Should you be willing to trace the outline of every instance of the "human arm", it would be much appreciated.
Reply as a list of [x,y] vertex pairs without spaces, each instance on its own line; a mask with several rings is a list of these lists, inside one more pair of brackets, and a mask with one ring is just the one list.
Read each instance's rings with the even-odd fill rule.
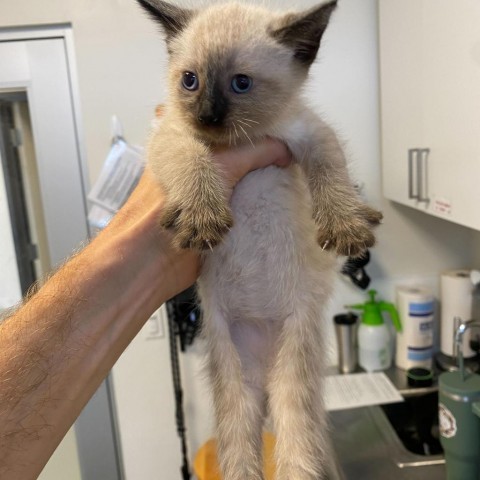
[[[179,250],[172,247],[170,234],[159,228],[158,222],[165,204],[164,194],[147,170],[130,199],[104,231],[84,249],[74,256],[61,268],[14,314],[0,324],[0,478],[7,480],[24,480],[37,478],[52,453],[123,351],[153,312],[165,301],[191,285],[198,276],[200,265],[198,255],[193,250]],[[215,157],[230,188],[248,171],[273,163],[284,164],[289,160],[284,146],[277,142],[267,141],[254,150],[250,148],[218,153]]]

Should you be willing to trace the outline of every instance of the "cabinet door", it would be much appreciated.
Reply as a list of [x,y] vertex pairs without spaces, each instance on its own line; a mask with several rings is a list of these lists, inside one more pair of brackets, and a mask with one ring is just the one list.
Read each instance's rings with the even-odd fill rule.
[[430,201],[428,205],[428,212],[472,228],[480,229],[480,216],[476,207],[480,201],[480,2],[476,0],[423,0],[424,33],[423,37],[425,73],[423,79],[423,100],[425,116],[424,135],[425,143],[430,149],[428,180]]
[[385,197],[409,206],[419,206],[417,201],[409,198],[409,187],[414,179],[410,178],[417,171],[409,172],[409,149],[424,147],[423,134],[424,120],[422,98],[423,43],[422,39],[424,26],[421,13],[422,9],[418,0],[397,1],[383,0],[379,2],[380,22],[381,108],[382,136],[383,185]]
[[[477,185],[480,174],[480,3],[476,0],[404,0],[400,2],[393,0],[379,1],[380,23],[383,181],[385,197],[469,227],[480,229],[480,218],[473,207],[480,199]],[[430,198],[426,203],[408,198],[408,150],[412,148],[429,148],[428,157],[421,166],[426,179],[422,184],[422,196]]]

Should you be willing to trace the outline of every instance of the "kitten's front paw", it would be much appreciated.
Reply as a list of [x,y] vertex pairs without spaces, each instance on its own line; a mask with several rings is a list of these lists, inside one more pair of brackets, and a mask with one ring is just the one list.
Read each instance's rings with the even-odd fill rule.
[[161,218],[161,224],[164,228],[173,230],[175,235],[174,242],[177,246],[183,249],[193,249],[202,250],[211,249],[220,242],[225,234],[229,231],[233,224],[233,219],[230,210],[224,205],[208,206],[195,205],[190,207],[181,207],[177,205],[169,205],[165,210]]
[[317,238],[319,245],[326,250],[335,250],[339,255],[352,256],[358,256],[365,252],[366,249],[372,247],[375,243],[375,237],[371,229],[380,223],[383,217],[382,213],[364,204],[358,206],[354,214],[349,217],[333,217],[327,222],[320,227]]

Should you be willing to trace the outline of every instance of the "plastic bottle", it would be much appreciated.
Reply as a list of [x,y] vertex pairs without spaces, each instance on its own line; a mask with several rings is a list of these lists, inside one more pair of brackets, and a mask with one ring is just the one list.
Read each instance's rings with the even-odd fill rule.
[[370,300],[364,304],[349,305],[348,308],[363,310],[362,321],[358,329],[359,365],[368,372],[388,369],[391,365],[392,359],[392,341],[389,327],[385,323],[382,314],[385,311],[389,313],[396,330],[401,332],[401,323],[395,306],[391,303],[375,300],[376,290],[369,290]]

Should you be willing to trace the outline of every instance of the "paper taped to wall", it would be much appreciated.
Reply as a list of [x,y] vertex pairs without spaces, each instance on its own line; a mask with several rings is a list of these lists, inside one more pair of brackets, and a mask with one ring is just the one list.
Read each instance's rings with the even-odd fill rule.
[[87,198],[94,204],[89,213],[89,222],[93,227],[100,228],[104,228],[115,214],[126,201],[137,184],[144,168],[143,150],[139,147],[132,146],[119,137],[114,140],[99,177],[92,188]]
[[143,153],[140,148],[131,146],[123,140],[119,139],[114,142],[109,153],[99,177],[88,196],[89,200],[112,212],[116,212],[124,203],[137,183],[143,169]]

